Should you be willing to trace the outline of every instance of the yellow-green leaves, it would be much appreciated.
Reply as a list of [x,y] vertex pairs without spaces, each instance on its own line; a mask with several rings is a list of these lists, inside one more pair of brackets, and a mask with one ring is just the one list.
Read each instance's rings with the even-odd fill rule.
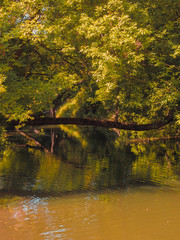
[[94,1],[86,0],[66,0],[58,1],[42,0],[8,1],[4,0],[0,9],[0,81],[1,102],[0,112],[12,119],[24,119],[37,112],[47,111],[55,105],[56,100],[60,98],[59,106],[71,106],[68,111],[69,115],[79,115],[85,117],[90,116],[96,118],[100,116],[112,119],[114,115],[120,120],[142,122],[150,122],[155,118],[163,118],[168,114],[169,110],[176,109],[178,104],[179,64],[179,21],[177,13],[178,0],[147,0],[130,1],[126,0],[98,0]]
[[5,86],[3,84],[4,80],[5,82],[6,76],[2,74],[0,74],[0,75],[0,94],[5,91]]

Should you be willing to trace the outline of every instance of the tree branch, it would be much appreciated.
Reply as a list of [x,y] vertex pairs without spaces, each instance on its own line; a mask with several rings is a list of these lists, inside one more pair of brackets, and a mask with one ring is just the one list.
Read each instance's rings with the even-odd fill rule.
[[[153,122],[155,123],[145,124],[127,123],[110,121],[106,120],[84,119],[78,118],[57,118],[43,117],[45,118],[38,117],[32,120],[29,120],[24,123],[22,123],[26,126],[34,126],[41,125],[39,126],[52,125],[61,125],[59,124],[68,125],[77,125],[92,126],[108,128],[113,128],[126,130],[143,131],[158,129],[174,121],[174,117],[170,115],[164,120],[160,121]],[[14,126],[21,124],[17,121],[11,121],[9,125]]]

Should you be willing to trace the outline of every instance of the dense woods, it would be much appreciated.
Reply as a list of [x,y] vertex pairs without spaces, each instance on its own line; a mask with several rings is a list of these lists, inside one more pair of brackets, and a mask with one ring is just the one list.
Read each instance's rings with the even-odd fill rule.
[[134,130],[138,130],[138,126],[144,126],[143,131],[147,129],[145,126],[153,126],[149,128],[158,128],[172,121],[176,124],[180,122],[179,107],[179,63],[180,57],[179,36],[180,6],[178,0],[121,0],[53,0],[22,0],[16,1],[8,0],[0,0],[0,112],[1,118],[18,123],[26,121],[36,122],[37,118],[49,117],[66,118],[73,118],[76,123],[81,119],[98,122],[110,121],[120,126],[135,126]]

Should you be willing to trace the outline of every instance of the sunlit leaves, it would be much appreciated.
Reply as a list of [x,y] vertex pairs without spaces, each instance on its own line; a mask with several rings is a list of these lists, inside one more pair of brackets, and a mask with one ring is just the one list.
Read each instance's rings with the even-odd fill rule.
[[[128,121],[149,122],[156,118],[164,118],[172,108],[176,108],[178,100],[179,58],[179,44],[178,40],[179,22],[177,11],[177,1],[166,0],[156,1],[135,0],[131,1],[106,0],[102,1],[78,0],[71,0],[55,1],[29,0],[21,1],[3,1],[0,10],[0,64],[1,80],[1,113],[7,117],[24,119],[34,113],[49,110],[57,96],[68,93],[68,104],[64,103],[62,98],[60,105],[72,105],[72,112],[68,111],[70,115],[75,113],[85,117],[90,116],[95,118],[99,116],[112,119],[115,114],[117,118]],[[73,110],[76,104],[77,111]],[[78,100],[80,95],[82,101]]]
[[4,80],[5,82],[6,77],[4,75],[0,74],[0,94],[5,91],[5,86],[3,84]]

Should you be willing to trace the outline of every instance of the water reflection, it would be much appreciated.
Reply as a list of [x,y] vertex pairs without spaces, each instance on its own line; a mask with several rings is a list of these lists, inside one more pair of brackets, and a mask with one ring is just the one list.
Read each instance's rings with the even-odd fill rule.
[[180,211],[179,207],[180,195],[180,177],[179,146],[178,141],[159,141],[147,143],[126,143],[118,141],[112,131],[95,128],[78,128],[73,126],[56,129],[46,129],[26,132],[26,136],[32,136],[26,139],[21,135],[11,136],[8,143],[3,146],[2,156],[0,160],[0,234],[4,240],[30,240],[52,240],[56,239],[73,240],[95,239],[99,240],[124,239],[131,240],[135,239],[142,240],[160,240],[179,239],[179,231]]
[[67,128],[60,129],[44,129],[44,135],[39,136],[39,140],[44,147],[44,149],[17,146],[14,142],[8,145],[3,152],[3,156],[0,162],[0,184],[1,194],[14,193],[21,196],[32,195],[43,196],[64,194],[69,192],[86,191],[93,190],[98,191],[107,188],[123,188],[133,184],[157,184],[172,185],[178,179],[180,166],[178,159],[179,149],[178,141],[162,141],[145,144],[141,143],[136,143],[126,144],[121,142],[118,146],[112,133],[101,131],[98,129],[88,129],[83,128],[78,131],[75,127]]
[[[142,239],[166,240],[170,239],[179,240],[179,227],[180,213],[179,208],[180,194],[172,191],[168,193],[161,188],[160,191],[151,187],[139,187],[135,189],[129,188],[128,191],[122,192],[116,190],[103,192],[94,194],[90,193],[86,193],[70,196],[65,196],[62,198],[40,198],[36,197],[26,198],[21,198],[12,205],[10,203],[5,213],[0,207],[0,232],[3,240],[10,239],[20,240],[23,239],[43,240],[66,239],[80,240],[89,239],[106,240],[117,239],[124,239],[131,240],[135,239],[144,240]],[[1,234],[5,231],[5,235]]]
[[178,142],[172,142],[169,141],[165,142],[154,142],[156,143],[146,145],[142,144],[136,145],[132,145],[132,146],[131,150],[137,155],[136,160],[132,165],[132,179],[133,177],[136,181],[143,182],[148,182],[146,181],[152,182],[158,184],[163,184],[174,185],[179,176],[179,165],[178,156],[179,158]]

